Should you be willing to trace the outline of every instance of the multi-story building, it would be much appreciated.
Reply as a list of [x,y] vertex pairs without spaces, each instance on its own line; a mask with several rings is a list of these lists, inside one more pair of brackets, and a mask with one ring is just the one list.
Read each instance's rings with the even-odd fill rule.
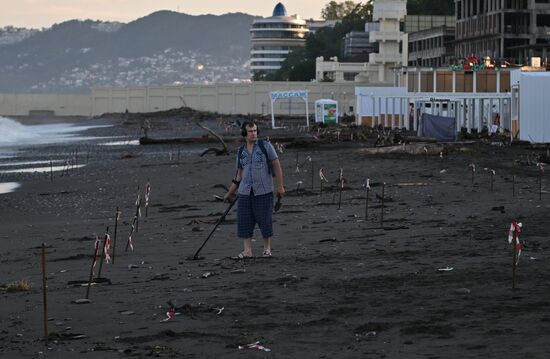
[[331,80],[337,82],[355,81],[381,85],[393,85],[394,69],[407,64],[408,52],[408,36],[400,30],[406,14],[406,0],[376,0],[373,6],[373,21],[377,23],[378,29],[371,29],[367,27],[369,31],[369,39],[371,43],[377,43],[379,51],[369,53],[369,62],[338,62],[336,57],[327,62],[321,57],[317,58],[316,65],[316,81]]
[[457,58],[464,58],[472,54],[482,57],[490,57],[496,59],[504,59],[513,63],[528,64],[531,57],[542,57],[546,60],[550,37],[550,0],[455,0],[455,12],[457,20],[456,31],[455,54]]
[[378,43],[370,42],[370,32],[379,30],[379,23],[365,23],[365,31],[352,31],[346,34],[344,38],[344,58],[359,58],[359,59],[364,57],[367,62],[369,54],[378,51]]
[[251,33],[251,48],[250,69],[254,75],[265,73],[272,73],[280,69],[282,63],[293,49],[304,46],[308,32],[306,21],[296,16],[288,16],[286,9],[282,3],[278,3],[275,7],[271,17],[260,19],[253,21],[250,31]]
[[439,67],[449,65],[451,59],[454,58],[454,46],[453,41],[455,37],[455,28],[451,26],[441,26],[433,28],[410,33],[408,42],[409,51],[408,65],[418,67]]

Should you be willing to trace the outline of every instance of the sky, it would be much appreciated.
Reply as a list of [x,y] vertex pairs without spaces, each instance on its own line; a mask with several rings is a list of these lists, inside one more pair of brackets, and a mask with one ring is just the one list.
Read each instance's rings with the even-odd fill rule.
[[[271,16],[274,7],[279,0],[141,0],[0,0],[0,27],[11,25],[17,27],[36,28],[49,27],[55,23],[60,23],[71,19],[129,22],[159,10],[170,10],[194,15],[207,14],[219,15],[230,12],[241,12],[266,17]],[[306,19],[312,18],[319,19],[321,10],[329,0],[282,0],[289,14],[297,14]]]

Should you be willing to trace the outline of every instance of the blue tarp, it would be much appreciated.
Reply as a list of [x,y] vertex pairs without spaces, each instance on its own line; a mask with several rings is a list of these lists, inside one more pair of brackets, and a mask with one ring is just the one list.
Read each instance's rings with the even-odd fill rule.
[[456,141],[458,133],[456,126],[456,122],[455,118],[449,117],[437,116],[425,113],[424,113],[420,122],[420,125],[417,132],[418,136],[432,137],[442,142],[449,142]]

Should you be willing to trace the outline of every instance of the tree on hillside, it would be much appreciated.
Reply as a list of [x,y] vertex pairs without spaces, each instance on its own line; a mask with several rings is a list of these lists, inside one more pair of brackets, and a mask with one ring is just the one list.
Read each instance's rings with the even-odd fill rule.
[[454,0],[407,0],[407,15],[454,15],[455,7]]
[[321,11],[321,18],[325,20],[340,20],[350,14],[354,10],[357,5],[353,1],[348,0],[339,3],[335,1],[331,1],[325,5],[325,6]]

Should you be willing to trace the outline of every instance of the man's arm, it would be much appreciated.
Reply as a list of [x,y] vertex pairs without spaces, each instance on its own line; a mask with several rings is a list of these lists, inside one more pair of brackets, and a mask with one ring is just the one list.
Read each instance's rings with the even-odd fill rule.
[[234,196],[234,195],[238,188],[242,177],[242,168],[239,168],[236,173],[235,178],[233,179],[228,191],[224,196],[224,201],[227,202],[231,202]]
[[273,168],[277,182],[277,193],[279,197],[283,197],[285,193],[283,175],[282,168],[279,159],[276,159],[272,161]]

